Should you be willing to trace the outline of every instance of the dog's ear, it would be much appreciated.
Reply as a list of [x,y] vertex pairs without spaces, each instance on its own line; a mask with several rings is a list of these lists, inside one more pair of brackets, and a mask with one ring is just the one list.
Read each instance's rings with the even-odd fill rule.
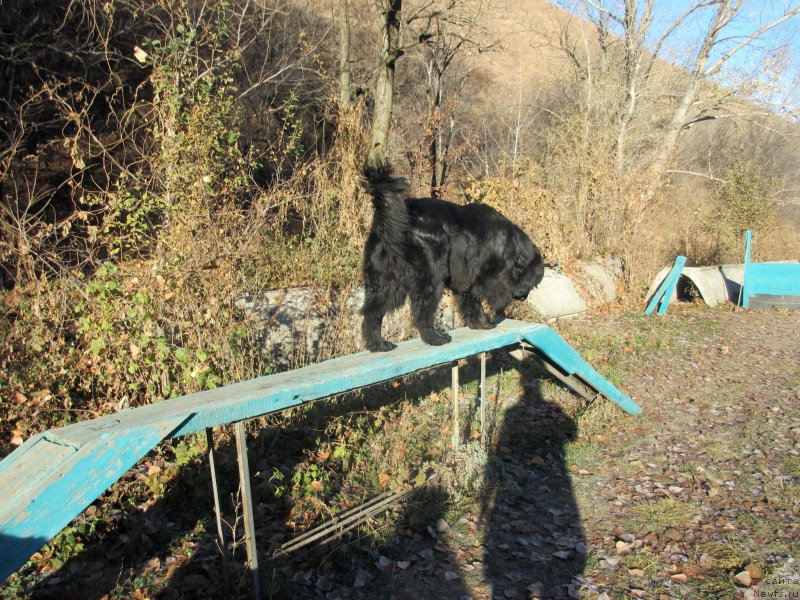
[[511,278],[513,282],[519,281],[523,277],[525,270],[529,267],[530,261],[521,253],[517,255],[511,270]]
[[515,241],[515,252],[513,260],[513,265],[511,271],[511,276],[513,281],[518,281],[523,275],[526,269],[529,268],[531,261],[533,257],[531,253],[529,245],[524,243],[521,239],[517,238]]

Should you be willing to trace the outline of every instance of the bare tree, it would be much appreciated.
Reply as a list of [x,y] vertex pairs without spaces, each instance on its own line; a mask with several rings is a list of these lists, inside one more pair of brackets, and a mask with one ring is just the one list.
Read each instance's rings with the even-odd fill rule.
[[[677,87],[667,91],[667,96],[678,99],[670,108],[661,130],[649,143],[650,177],[644,194],[648,199],[652,197],[662,180],[684,130],[695,123],[720,117],[724,107],[736,98],[736,91],[718,84],[720,73],[733,57],[745,49],[764,52],[764,48],[755,48],[755,42],[764,40],[765,34],[785,24],[800,14],[800,7],[787,3],[780,16],[766,23],[758,23],[743,31],[745,0],[694,0],[659,32],[654,31],[654,22],[662,9],[656,5],[656,0],[609,2],[602,0],[572,0],[563,4],[592,23],[596,32],[596,39],[577,44],[570,28],[563,28],[560,43],[590,89],[596,83],[591,70],[598,62],[612,69],[616,90],[611,92],[609,104],[609,121],[615,123],[615,154],[617,169],[626,169],[635,156],[642,156],[639,148],[631,149],[630,132],[632,123],[647,114],[642,107],[644,98],[653,91],[654,81],[670,69],[662,60],[665,50],[680,32],[684,32],[690,27],[701,27],[703,34],[682,72],[677,78]],[[591,54],[595,47],[597,56],[593,61]]]
[[455,125],[453,118],[444,108],[445,90],[449,83],[451,95],[458,96],[473,71],[473,65],[466,64],[452,73],[454,64],[471,54],[478,54],[486,51],[494,45],[485,27],[480,24],[482,3],[466,2],[462,0],[447,0],[443,2],[431,2],[418,13],[412,24],[416,31],[416,37],[421,43],[421,51],[418,55],[425,70],[428,118],[427,147],[431,194],[435,196],[444,184],[448,173],[448,155]]
[[402,7],[402,0],[374,0],[381,19],[382,40],[379,56],[379,63],[378,72],[374,95],[375,99],[375,111],[373,119],[371,134],[371,147],[369,161],[374,162],[385,154],[392,117],[394,94],[395,68],[397,59],[404,53],[400,39],[400,15]]
[[351,90],[352,82],[350,50],[350,32],[349,9],[349,0],[337,0],[338,15],[339,21],[339,98],[340,106],[346,107],[351,105]]
[[645,193],[648,199],[652,197],[661,181],[668,162],[676,149],[681,132],[691,124],[709,118],[715,118],[713,112],[719,105],[707,109],[693,110],[694,105],[701,85],[716,76],[730,59],[739,51],[750,46],[767,32],[800,14],[800,7],[787,8],[781,17],[754,30],[730,48],[723,48],[721,55],[714,60],[711,53],[718,47],[724,31],[742,9],[745,0],[722,0],[717,3],[713,17],[710,22],[699,50],[695,57],[689,77],[661,138],[657,144],[652,163],[652,176]]

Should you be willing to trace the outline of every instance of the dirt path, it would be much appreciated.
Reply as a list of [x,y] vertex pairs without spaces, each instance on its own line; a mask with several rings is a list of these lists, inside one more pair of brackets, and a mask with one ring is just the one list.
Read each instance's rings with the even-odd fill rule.
[[[800,313],[720,312],[698,309],[673,312],[655,331],[664,338],[664,347],[633,369],[623,388],[645,408],[646,414],[610,431],[605,449],[593,453],[588,475],[576,477],[575,488],[586,527],[590,559],[581,588],[614,596],[726,598],[790,589],[779,581],[785,576],[800,584],[800,546],[798,542],[800,505]],[[602,331],[633,337],[643,318],[620,317],[602,322]],[[575,325],[576,332],[593,325],[586,321]]]

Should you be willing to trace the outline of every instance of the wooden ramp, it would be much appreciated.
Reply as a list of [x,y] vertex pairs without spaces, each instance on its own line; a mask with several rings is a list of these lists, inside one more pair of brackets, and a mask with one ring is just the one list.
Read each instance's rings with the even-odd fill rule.
[[451,332],[453,342],[439,347],[427,346],[418,339],[402,342],[396,350],[388,353],[362,353],[346,356],[296,370],[262,377],[133,409],[37,434],[0,462],[0,581],[3,581],[132,467],[151,449],[163,440],[249,419],[315,400],[400,377],[418,371],[503,347],[521,345],[535,350],[534,356],[556,368],[561,380],[595,392],[604,395],[630,414],[638,414],[641,409],[587,364],[572,347],[547,326],[506,319],[493,330],[479,331],[463,328]]

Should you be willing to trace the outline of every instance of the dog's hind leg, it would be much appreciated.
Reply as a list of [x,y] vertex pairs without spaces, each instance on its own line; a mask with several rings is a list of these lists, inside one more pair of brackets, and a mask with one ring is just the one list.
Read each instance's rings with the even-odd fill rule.
[[479,300],[468,292],[456,294],[457,303],[459,311],[464,321],[469,328],[474,329],[492,329],[495,325],[487,317]]
[[395,310],[403,305],[407,296],[406,292],[400,286],[389,284],[383,289],[369,285],[365,290],[365,298],[362,310],[363,319],[362,326],[362,336],[367,349],[374,352],[384,352],[393,350],[396,345],[383,339],[381,332],[383,319],[386,313]]
[[382,337],[381,331],[383,319],[387,311],[387,307],[382,297],[367,292],[362,310],[363,317],[362,328],[362,336],[366,348],[373,352],[384,352],[393,350],[396,346],[395,344],[385,341]]
[[436,311],[441,300],[444,288],[443,284],[430,282],[430,280],[423,277],[418,277],[417,284],[411,295],[413,322],[419,331],[422,339],[426,344],[437,346],[445,344],[451,341],[451,336],[444,332],[437,331],[434,327],[434,322]]

